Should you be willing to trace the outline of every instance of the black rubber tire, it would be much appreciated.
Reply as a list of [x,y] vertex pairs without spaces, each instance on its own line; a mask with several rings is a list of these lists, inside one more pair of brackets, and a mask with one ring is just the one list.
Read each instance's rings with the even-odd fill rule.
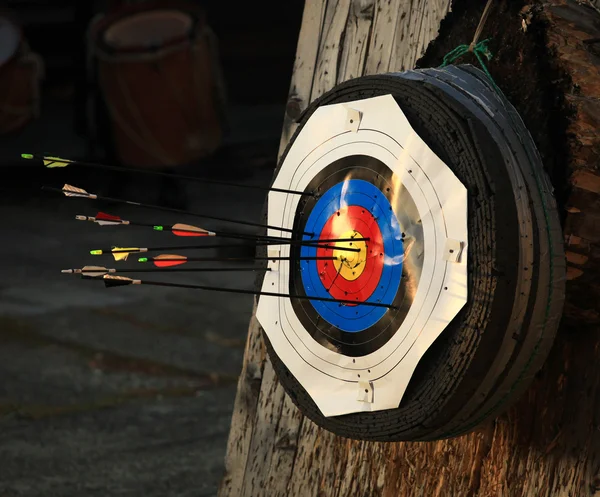
[[469,269],[467,304],[422,358],[397,409],[324,418],[310,397],[277,356],[263,332],[268,353],[281,384],[304,415],[320,426],[342,437],[372,441],[427,440],[443,439],[468,432],[484,420],[498,415],[521,395],[543,364],[552,345],[562,312],[565,280],[565,261],[561,225],[551,187],[533,141],[515,110],[505,98],[497,94],[482,72],[470,66],[453,67],[365,77],[343,83],[312,103],[305,113],[281,160],[280,166],[303,125],[318,106],[389,94],[394,96],[416,132],[451,169],[468,189]]

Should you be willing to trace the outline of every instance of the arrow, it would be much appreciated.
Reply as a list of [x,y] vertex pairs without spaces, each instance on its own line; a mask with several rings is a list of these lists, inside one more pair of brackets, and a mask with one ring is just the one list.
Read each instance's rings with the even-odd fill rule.
[[[128,255],[132,253],[141,253],[168,250],[203,250],[229,248],[240,248],[241,244],[210,244],[208,245],[180,246],[146,247],[125,248],[115,247],[111,249],[95,249],[90,251],[90,255],[107,255],[111,254],[117,260],[127,260]],[[314,245],[310,244],[310,246],[332,250],[340,251],[359,252],[360,249],[337,247],[329,245]],[[253,246],[263,246],[284,245],[281,242],[258,242]]]
[[[60,168],[68,166],[69,161],[57,157],[47,156],[42,156],[41,159],[47,168]],[[21,157],[25,159],[31,159],[38,158],[31,154],[21,154]]]
[[120,286],[137,285],[146,285],[193,289],[221,292],[268,296],[304,300],[331,302],[342,304],[363,305],[393,309],[397,309],[397,307],[387,304],[376,302],[363,302],[354,300],[344,300],[312,296],[287,294],[267,292],[256,290],[237,289],[196,285],[171,283],[134,279],[122,276],[104,275],[103,280],[107,288]]
[[221,262],[225,261],[234,262],[265,260],[271,261],[280,260],[292,260],[296,261],[311,260],[338,260],[337,257],[318,256],[312,257],[300,257],[296,258],[286,257],[253,257],[231,258],[214,257],[200,258],[189,258],[185,256],[172,254],[162,254],[157,256],[148,258],[144,257],[138,259],[138,262],[142,263],[151,262],[158,267],[167,267],[181,265],[191,262]]
[[81,167],[85,167],[123,172],[129,172],[137,174],[144,174],[156,176],[161,176],[207,184],[219,184],[219,185],[276,192],[304,196],[309,196],[314,197],[315,193],[269,187],[265,187],[257,185],[249,185],[218,180],[205,179],[197,177],[163,172],[146,169],[137,169],[75,160],[65,159],[56,157],[32,154],[21,154],[21,158],[30,160],[37,159],[43,161],[44,166],[48,168],[63,168],[69,165],[76,165]]
[[107,274],[124,273],[129,273],[152,272],[156,273],[167,272],[230,272],[259,271],[270,271],[270,268],[258,268],[254,267],[242,268],[190,268],[174,269],[170,268],[162,269],[151,268],[127,269],[117,270],[113,268],[109,268],[98,266],[84,266],[83,268],[69,269],[64,269],[60,271],[65,274],[78,274],[85,278],[100,278]]
[[114,225],[124,225],[133,226],[150,227],[157,231],[170,231],[177,236],[215,236],[217,233],[195,226],[182,223],[178,223],[171,226],[155,225],[156,224],[136,222],[122,219],[118,216],[107,214],[99,211],[95,216],[76,215],[74,219],[82,221],[91,221],[101,226]]
[[[126,220],[114,215],[98,212],[95,216],[75,215],[77,220],[94,222],[102,226],[111,225],[124,225],[150,227],[157,231],[169,231],[178,236],[219,236],[225,238],[233,238],[246,239],[258,241],[255,245],[270,245],[285,244],[307,246],[341,251],[360,252],[358,248],[330,246],[326,243],[361,241],[368,241],[368,238],[325,239],[319,240],[292,240],[288,238],[273,237],[226,232],[219,231],[213,232],[196,226],[180,223],[170,226],[157,225],[152,223],[143,223]],[[92,255],[99,255],[110,252],[115,253],[115,248],[111,249],[99,250],[90,251]],[[147,251],[150,249],[142,250],[135,248],[130,249],[120,249],[116,252],[136,252]],[[153,250],[169,250],[176,247],[167,247]],[[208,246],[197,246],[192,248],[205,248]],[[218,244],[211,247],[220,247]],[[231,247],[235,245],[223,245]]]
[[[43,191],[49,191],[63,194],[67,197],[74,197],[85,198],[95,200],[101,200],[161,211],[188,215],[201,218],[234,223],[251,226],[276,230],[291,233],[296,233],[292,229],[239,220],[228,218],[207,215],[179,209],[160,206],[104,196],[90,193],[83,189],[69,184],[65,184],[62,189],[45,186],[41,186]],[[303,235],[314,236],[314,233],[302,233]]]

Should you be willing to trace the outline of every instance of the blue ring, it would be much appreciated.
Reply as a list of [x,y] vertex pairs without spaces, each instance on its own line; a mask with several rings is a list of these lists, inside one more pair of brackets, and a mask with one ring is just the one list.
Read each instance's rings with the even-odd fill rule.
[[[396,296],[401,283],[404,250],[401,230],[396,216],[386,196],[373,184],[363,180],[346,180],[335,185],[321,196],[312,210],[304,228],[306,232],[315,233],[315,237],[304,236],[303,240],[316,240],[329,219],[342,207],[342,196],[344,205],[351,206],[359,206],[369,211],[375,219],[382,234],[385,260],[390,262],[384,264],[380,280],[376,289],[366,301],[391,304]],[[334,302],[309,301],[320,317],[344,332],[354,333],[362,331],[376,324],[387,312],[387,308],[368,306],[344,306]],[[321,297],[332,298],[319,277],[316,261],[301,261],[301,269],[302,283],[306,294]],[[317,248],[304,246],[300,250],[301,257],[313,257],[317,255]]]

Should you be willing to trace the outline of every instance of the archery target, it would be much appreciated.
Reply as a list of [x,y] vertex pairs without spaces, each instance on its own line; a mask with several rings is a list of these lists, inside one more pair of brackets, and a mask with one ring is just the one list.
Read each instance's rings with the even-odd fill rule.
[[450,67],[362,77],[338,85],[309,105],[281,159],[273,186],[302,191],[303,195],[270,192],[267,215],[269,224],[291,230],[269,229],[270,236],[292,236],[292,243],[265,249],[272,256],[289,256],[289,260],[271,261],[261,291],[287,293],[285,297],[261,294],[256,312],[273,370],[287,394],[304,415],[324,429],[347,438],[375,441],[434,441],[463,434],[504,411],[521,396],[543,364],[556,334],[564,300],[565,258],[558,207],[534,141],[514,108],[481,71],[470,66]]
[[[311,396],[325,416],[397,407],[419,358],[466,302],[466,190],[446,165],[420,140],[390,95],[318,108],[296,137],[272,186],[306,192],[304,196],[273,192],[269,194],[268,225],[294,229],[294,239],[314,245],[283,245],[269,248],[270,256],[289,256],[291,261],[273,261],[264,279],[262,291],[309,297],[328,297],[345,303],[261,296],[256,314],[277,354]],[[448,244],[460,247],[460,257],[450,261],[447,256]],[[269,236],[286,236],[285,232],[269,229]],[[339,239],[350,240],[343,242],[326,242]]]

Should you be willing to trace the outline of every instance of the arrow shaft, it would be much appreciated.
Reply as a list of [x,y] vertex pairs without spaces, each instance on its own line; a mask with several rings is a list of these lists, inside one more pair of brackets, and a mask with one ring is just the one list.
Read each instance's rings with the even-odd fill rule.
[[187,258],[183,259],[175,258],[163,258],[159,259],[155,258],[148,258],[148,261],[151,261],[155,263],[166,262],[180,262],[184,263],[191,262],[214,262],[235,261],[239,262],[246,261],[267,260],[269,261],[280,260],[294,260],[298,261],[317,260],[337,260],[337,257],[318,256],[310,257],[301,257],[297,258],[287,257],[281,257],[255,257],[233,258]]
[[[283,242],[278,239],[276,240],[258,241],[255,246],[291,245],[308,246],[339,251],[354,252],[360,252],[360,249],[347,247],[338,247],[326,244],[322,245],[318,243],[313,243],[297,241],[286,239],[287,241]],[[143,252],[170,250],[196,250],[228,248],[239,248],[241,244],[210,244],[206,245],[179,246],[150,247],[144,248]],[[110,249],[97,249],[104,254],[120,254],[141,252],[139,249],[122,249],[118,250]]]
[[[155,251],[162,251],[167,250],[171,251],[186,250],[202,250],[228,248],[239,248],[243,245],[237,244],[210,244],[208,245],[180,246],[150,247],[145,248],[146,252]],[[338,247],[327,245],[307,245],[309,246],[328,249],[333,249],[343,251],[359,252],[360,249]],[[107,249],[102,251],[105,253],[117,253],[129,253],[138,252],[138,250],[131,250],[127,249],[119,250]],[[276,241],[259,242],[254,245],[255,246],[285,245]]]
[[153,272],[157,273],[168,272],[244,272],[248,271],[263,272],[267,272],[272,270],[269,268],[145,268],[141,269],[133,269],[119,270],[115,272],[120,273],[128,273],[132,272],[136,273],[141,272]]
[[[256,272],[267,272],[272,270],[269,268],[142,268],[140,269],[122,269],[110,272],[110,274],[137,273],[162,273],[171,272],[175,273],[180,272],[247,272],[251,271]],[[90,273],[83,272],[79,273],[84,277],[94,278],[108,273],[108,270],[103,273],[98,271],[96,272],[91,271]]]
[[[264,235],[257,235],[236,233],[217,231],[215,235],[225,238],[236,238],[263,241],[282,241],[292,245],[301,245],[312,246],[316,244],[329,243],[348,242],[369,241],[371,238],[349,238],[329,239],[307,240],[293,240],[289,238]],[[353,249],[353,251],[360,251],[360,249]]]
[[[291,233],[297,233],[292,229],[246,221],[210,215],[173,208],[116,198],[87,193],[77,193],[77,198],[85,198],[93,200],[101,200],[114,203],[130,205],[143,208],[160,211],[180,214],[192,216],[200,218],[213,220],[232,223],[249,226],[271,229]],[[46,186],[44,185],[41,190],[45,191],[56,192],[66,194],[65,190]],[[304,235],[313,236],[313,233],[301,233]]]
[[155,286],[160,286],[178,288],[196,289],[200,290],[242,294],[266,296],[304,300],[331,302],[342,304],[365,305],[375,307],[380,307],[392,309],[398,309],[394,306],[376,302],[364,302],[312,296],[288,294],[269,292],[264,292],[257,290],[235,289],[228,288],[197,285],[160,282],[153,281],[139,280],[139,284],[143,284]]
[[166,177],[183,180],[203,183],[242,188],[291,194],[303,196],[315,196],[314,193],[270,187],[265,187],[257,185],[249,185],[219,180],[209,179],[186,175],[183,175],[147,169],[139,169],[102,164],[84,161],[65,159],[55,157],[35,156],[33,157],[42,160],[51,160],[57,162],[62,162],[83,167],[117,171],[118,172],[129,172],[137,174],[142,174]]
[[[280,242],[284,242],[289,245],[314,246],[320,248],[328,248],[343,251],[360,252],[360,249],[347,247],[333,247],[321,244],[326,243],[349,242],[369,241],[369,238],[324,239],[320,240],[293,240],[289,238],[281,237],[272,237],[268,236],[226,232],[217,231],[214,236],[225,238],[244,239],[262,242],[266,242],[265,245],[270,244],[274,245]],[[156,229],[160,227],[157,231],[162,231],[165,229],[169,231],[174,231],[192,233],[197,233],[199,231],[176,228],[175,230],[174,226],[166,226],[127,220],[127,223],[114,224],[117,226],[131,226],[150,227]],[[119,251],[111,251],[114,253],[119,253]],[[125,253],[130,251],[122,251]],[[255,244],[260,246],[260,243]]]

